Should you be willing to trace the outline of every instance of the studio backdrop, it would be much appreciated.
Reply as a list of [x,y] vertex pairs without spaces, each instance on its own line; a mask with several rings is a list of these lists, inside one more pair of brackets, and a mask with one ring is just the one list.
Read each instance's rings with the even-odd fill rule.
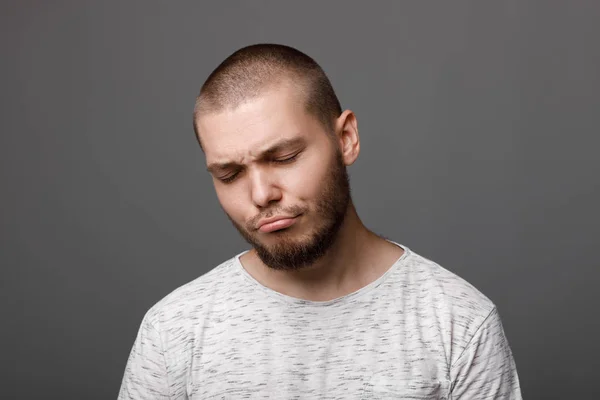
[[0,150],[0,247],[3,362],[0,398],[116,399],[127,358],[144,313],[162,297],[248,247],[220,208],[192,128],[192,108],[201,84],[218,63],[241,46],[263,41],[294,46],[317,60],[329,76],[344,107],[356,112],[361,143],[360,159],[349,169],[353,198],[362,221],[375,232],[408,247],[469,281],[497,305],[515,359],[525,399],[600,399],[597,376],[600,366],[599,289],[599,220],[600,44],[600,3],[593,1],[548,1],[518,0],[498,2],[462,1],[252,1],[97,1],[6,1],[0,7],[2,93]]

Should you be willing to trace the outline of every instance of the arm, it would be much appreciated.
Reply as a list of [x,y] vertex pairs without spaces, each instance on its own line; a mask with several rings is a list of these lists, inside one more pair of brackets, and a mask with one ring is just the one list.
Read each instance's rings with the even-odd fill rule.
[[162,343],[159,332],[145,316],[141,325],[139,331],[128,359],[118,398],[119,400],[158,399],[170,399],[167,371]]
[[475,333],[473,337],[463,352],[451,367],[452,393],[451,400],[465,400],[469,399],[488,400],[496,399],[507,400],[522,400],[519,381],[513,356],[504,332],[500,318],[496,308],[494,308]]

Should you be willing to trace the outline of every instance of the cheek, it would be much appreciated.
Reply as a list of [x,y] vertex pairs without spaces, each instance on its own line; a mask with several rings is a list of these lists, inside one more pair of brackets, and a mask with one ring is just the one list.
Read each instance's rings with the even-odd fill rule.
[[307,201],[311,201],[318,197],[321,192],[323,183],[326,181],[327,173],[327,166],[325,158],[314,158],[316,159],[305,160],[300,168],[295,169],[286,176],[287,183],[286,190],[289,194],[298,199]]
[[216,189],[217,197],[221,206],[226,213],[232,218],[236,221],[239,222],[243,220],[243,210],[244,208],[241,200],[242,196],[233,189]]

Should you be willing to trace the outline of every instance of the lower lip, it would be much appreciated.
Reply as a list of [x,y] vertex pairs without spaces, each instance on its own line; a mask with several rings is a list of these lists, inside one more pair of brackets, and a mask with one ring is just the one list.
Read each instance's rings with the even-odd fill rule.
[[296,222],[297,217],[293,217],[295,218],[290,218],[278,220],[274,222],[262,225],[259,229],[260,231],[265,233],[272,232],[277,230],[286,228],[292,225]]

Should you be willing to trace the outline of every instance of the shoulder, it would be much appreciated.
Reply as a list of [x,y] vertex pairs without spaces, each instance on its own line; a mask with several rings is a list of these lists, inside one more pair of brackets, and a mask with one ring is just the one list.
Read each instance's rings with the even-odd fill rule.
[[492,315],[497,312],[494,302],[464,278],[435,262],[410,250],[405,265],[401,268],[400,279],[405,280],[405,287],[410,288],[417,300],[420,312],[430,315],[438,321],[442,329],[446,334],[451,335],[453,343],[460,348],[464,348],[482,325]]
[[235,257],[232,257],[195,279],[175,289],[152,306],[144,316],[144,320],[158,330],[162,330],[173,325],[179,325],[186,319],[193,318],[207,312],[215,302],[219,301],[229,293],[231,293],[236,280],[239,276]]
[[485,318],[492,310],[495,306],[493,302],[477,288],[465,279],[436,262],[416,253],[412,252],[411,263],[411,272],[419,276],[421,285],[423,290],[429,290],[434,292],[439,296],[441,301],[449,304],[455,311],[475,316],[479,315]]

